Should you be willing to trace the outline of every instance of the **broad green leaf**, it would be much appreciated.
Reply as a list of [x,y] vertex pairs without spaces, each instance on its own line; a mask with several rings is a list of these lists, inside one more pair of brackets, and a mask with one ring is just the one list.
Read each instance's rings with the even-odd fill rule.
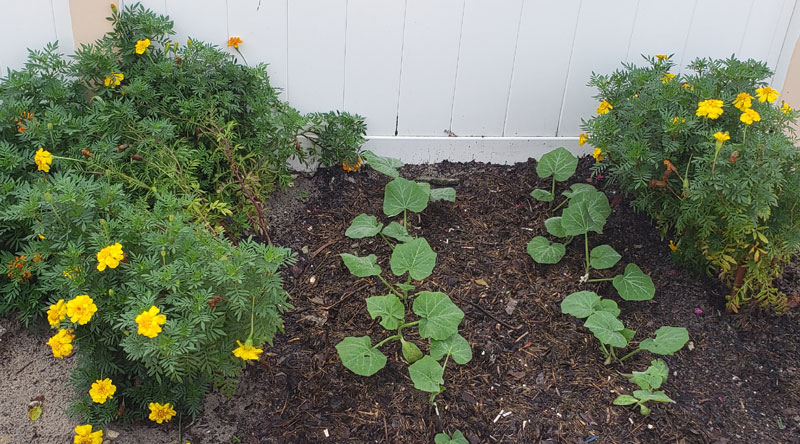
[[411,242],[414,238],[409,235],[405,227],[401,224],[395,221],[391,221],[387,226],[382,229],[382,234],[386,236],[394,239],[400,242]]
[[611,213],[611,209],[606,195],[602,192],[594,190],[587,190],[574,195],[570,200],[570,205],[579,202],[584,203],[592,221],[589,230],[602,234],[603,227],[608,217]]
[[551,242],[542,236],[535,236],[527,245],[526,250],[536,263],[547,264],[554,264],[559,262],[565,254],[565,247],[562,243]]
[[668,368],[665,362],[659,358],[655,360],[651,361],[651,365],[643,372],[633,371],[630,380],[635,383],[643,390],[651,391],[659,388],[668,377]]
[[635,335],[636,331],[631,329],[625,328],[620,332],[625,338],[629,343],[632,340]]
[[584,183],[576,183],[571,185],[570,189],[563,191],[562,194],[569,199],[580,193],[587,191],[596,191],[596,188],[592,185]]
[[561,223],[562,218],[560,217],[552,217],[545,220],[545,226],[548,233],[553,236],[561,238],[566,237],[566,234],[563,227]]
[[648,416],[651,412],[650,408],[643,404],[640,404],[640,411],[641,415],[646,416]]
[[592,249],[590,253],[590,266],[593,268],[598,270],[611,268],[622,258],[610,245],[600,245]]
[[634,396],[626,395],[619,395],[613,402],[614,405],[630,405],[638,403],[638,399],[633,397]]
[[39,419],[40,418],[43,411],[42,407],[41,402],[37,402],[31,407],[29,407],[28,412],[28,417],[30,421],[35,421]]
[[551,202],[555,199],[552,193],[543,189],[534,189],[530,194],[534,199],[545,202]]
[[571,201],[569,205],[562,213],[562,217],[561,224],[566,235],[573,236],[582,235],[590,231],[594,223],[584,201]]
[[588,317],[584,324],[602,343],[621,348],[627,346],[627,341],[622,333],[624,326],[622,322],[618,320],[615,316],[607,312],[602,311],[598,311]]
[[385,355],[371,345],[371,340],[369,336],[363,336],[361,337],[346,337],[341,342],[336,345],[337,352],[344,366],[355,373],[362,376],[371,376],[384,367],[387,359]]
[[408,272],[413,279],[418,280],[422,280],[428,277],[432,272],[436,263],[437,254],[432,250],[427,241],[423,238],[418,238],[411,241],[395,246],[390,259],[390,266],[392,271],[396,276],[400,276]]
[[419,213],[427,207],[429,199],[429,194],[418,183],[407,180],[401,177],[397,177],[386,185],[383,206],[383,211],[387,216],[392,217],[402,213],[404,210],[408,210]]
[[404,358],[408,363],[412,364],[417,361],[423,357],[423,353],[416,344],[401,339],[401,350]]
[[431,340],[430,353],[435,360],[441,360],[445,355],[450,355],[455,362],[462,365],[468,363],[472,358],[472,351],[468,341],[459,334],[457,332],[444,340]]
[[408,367],[410,376],[415,388],[424,391],[434,393],[440,393],[440,386],[444,384],[443,377],[443,368],[435,359],[430,356],[425,356]]
[[340,255],[349,271],[354,275],[358,277],[363,277],[376,276],[381,274],[381,269],[377,262],[377,257],[373,254],[366,257],[360,257],[346,253],[341,253]]
[[375,216],[364,214],[359,214],[352,222],[345,234],[348,238],[357,239],[368,237],[372,237],[380,233],[383,226],[383,224],[378,222]]
[[586,318],[595,313],[597,304],[600,303],[601,299],[596,293],[589,291],[579,291],[569,295],[561,302],[561,309],[562,313],[571,315],[581,319]]
[[407,292],[412,291],[416,288],[414,285],[407,284],[403,283],[396,283],[395,285],[399,290]]
[[620,314],[620,310],[617,305],[616,301],[609,299],[601,299],[596,303],[594,307],[593,307],[595,311],[604,311],[610,313],[615,316],[617,316]]
[[366,299],[367,309],[372,319],[381,318],[380,325],[389,330],[394,330],[398,328],[399,324],[404,319],[405,307],[398,297],[393,294],[383,296],[374,296]]
[[543,155],[538,163],[536,167],[536,171],[539,176],[543,178],[553,176],[554,180],[562,182],[570,178],[575,173],[578,163],[578,159],[563,147],[559,147]]
[[655,333],[657,337],[644,339],[639,345],[640,348],[661,355],[670,355],[678,351],[688,342],[689,338],[688,332],[685,328],[681,327],[661,326]]
[[398,168],[404,166],[404,163],[398,159],[379,156],[370,151],[364,151],[363,156],[367,164],[377,171],[396,179],[399,175]]
[[632,263],[627,265],[623,274],[615,276],[612,283],[622,299],[629,301],[638,301],[649,300],[653,298],[655,293],[655,287],[651,278],[642,272],[640,268],[635,264]]
[[445,188],[436,188],[430,190],[430,201],[438,201],[443,200],[451,202],[455,202],[456,198],[456,192],[454,188],[449,187]]
[[463,311],[451,301],[450,297],[444,293],[423,291],[419,293],[414,301],[412,309],[414,313],[421,317],[419,328],[420,337],[438,340],[445,340],[458,331],[458,327],[464,316]]
[[451,437],[445,433],[441,433],[437,434],[434,438],[434,444],[470,444],[463,434],[458,430],[456,430]]
[[635,390],[632,394],[642,402],[651,401],[670,403],[674,401],[670,398],[662,391],[658,391],[652,392],[645,390]]

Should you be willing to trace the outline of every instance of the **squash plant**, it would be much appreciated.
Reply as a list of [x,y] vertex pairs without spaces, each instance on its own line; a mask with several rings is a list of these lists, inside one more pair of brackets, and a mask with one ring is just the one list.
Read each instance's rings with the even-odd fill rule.
[[650,366],[643,372],[634,372],[627,378],[632,382],[638,385],[641,389],[633,391],[632,395],[619,395],[613,402],[614,405],[638,405],[640,409],[640,413],[645,416],[649,415],[651,411],[649,407],[645,406],[645,403],[651,401],[669,403],[675,402],[662,391],[656,390],[667,380],[669,373],[669,369],[666,363],[660,359],[652,360]]
[[[385,187],[383,211],[387,217],[403,216],[402,223],[392,221],[385,225],[372,215],[359,214],[344,233],[348,238],[357,239],[379,236],[393,250],[388,264],[392,274],[401,281],[391,283],[386,279],[375,255],[361,256],[345,253],[340,255],[349,272],[357,277],[377,277],[389,291],[385,294],[366,298],[367,311],[372,319],[380,319],[380,326],[392,333],[373,345],[373,339],[368,336],[344,338],[336,347],[339,357],[346,368],[361,376],[372,376],[386,365],[387,357],[379,348],[392,341],[400,341],[403,358],[409,363],[409,374],[415,388],[429,393],[431,401],[444,390],[444,371],[450,359],[459,364],[466,364],[472,359],[472,352],[468,341],[457,332],[464,315],[463,311],[443,292],[417,291],[413,283],[427,279],[435,267],[437,255],[424,238],[411,236],[408,231],[407,216],[408,211],[419,213],[427,207],[430,201],[443,200],[455,201],[455,190],[451,188],[431,189],[430,184],[411,181],[400,177],[397,168],[404,165],[397,159],[381,157],[367,150],[364,155],[366,162],[376,170],[394,178]],[[425,355],[418,345],[403,335],[404,330],[416,327],[419,337],[429,341],[429,354]],[[417,317],[413,320],[409,318],[412,314]]]

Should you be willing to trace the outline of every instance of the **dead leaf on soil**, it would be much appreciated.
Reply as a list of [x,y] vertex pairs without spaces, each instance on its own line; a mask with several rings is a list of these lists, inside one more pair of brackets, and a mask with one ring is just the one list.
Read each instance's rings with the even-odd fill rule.
[[488,288],[489,285],[488,284],[484,279],[477,279],[472,281],[474,282],[474,283]]

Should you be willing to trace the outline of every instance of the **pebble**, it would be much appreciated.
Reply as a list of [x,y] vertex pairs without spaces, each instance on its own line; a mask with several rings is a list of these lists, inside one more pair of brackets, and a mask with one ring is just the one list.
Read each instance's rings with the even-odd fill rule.
[[109,429],[108,428],[105,432],[105,434],[108,439],[109,440],[113,440],[119,437],[120,433],[116,431]]

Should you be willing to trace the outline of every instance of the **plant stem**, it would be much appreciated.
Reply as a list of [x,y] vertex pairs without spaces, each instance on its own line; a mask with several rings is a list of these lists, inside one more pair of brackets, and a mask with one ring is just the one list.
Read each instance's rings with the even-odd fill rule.
[[404,209],[403,212],[403,226],[406,230],[407,232],[407,210]]
[[556,181],[554,176],[552,179],[551,195],[553,198],[550,203],[550,207],[552,208],[554,200],[555,200],[555,187]]
[[585,274],[587,274],[588,275],[590,267],[589,251],[588,246],[588,231],[584,233],[585,243],[585,249],[586,267]]
[[399,297],[403,298],[403,295],[398,291],[389,283],[384,279],[382,275],[381,276],[380,274],[376,276],[383,282],[385,286],[390,289],[390,291]]
[[600,344],[602,350],[604,354],[604,356],[610,356],[609,352],[605,345],[601,341]]
[[596,282],[611,281],[614,279],[612,278],[597,278],[593,279],[589,279],[586,281],[587,283]]
[[642,350],[641,348],[637,348],[637,349],[627,354],[618,360],[618,362],[621,362],[625,360],[634,355]]
[[566,203],[570,200],[567,198],[565,198],[561,203],[554,208],[553,207],[552,211],[556,211]]
[[396,334],[388,337],[376,344],[373,348],[378,348],[388,342],[394,340],[398,340],[402,337],[398,334]]
[[381,237],[392,250],[394,250],[394,247],[386,237],[383,233],[379,233],[379,234]]

